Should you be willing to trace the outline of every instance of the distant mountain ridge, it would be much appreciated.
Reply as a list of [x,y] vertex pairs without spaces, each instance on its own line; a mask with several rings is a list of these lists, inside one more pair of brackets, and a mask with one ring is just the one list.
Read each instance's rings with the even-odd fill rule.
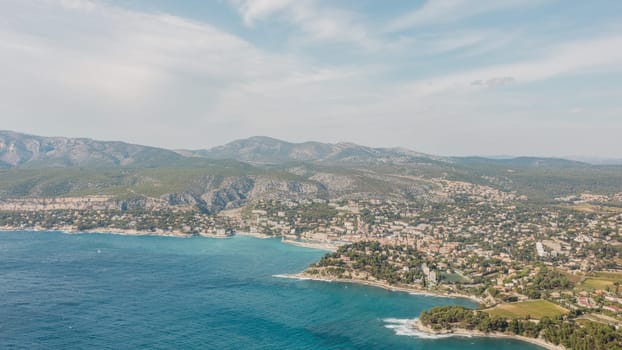
[[47,137],[0,130],[0,168],[27,167],[65,167],[78,166],[101,167],[150,167],[169,166],[181,161],[188,161],[188,158],[201,158],[217,160],[229,159],[254,164],[279,164],[293,162],[315,162],[331,164],[376,162],[381,163],[439,162],[439,163],[516,165],[525,166],[561,166],[587,164],[579,161],[556,158],[526,157],[497,158],[475,157],[443,157],[418,152],[404,148],[374,148],[347,142],[335,143],[323,143],[313,141],[294,143],[264,136],[256,136],[233,141],[226,144],[207,149],[193,150],[172,150],[117,141],[101,141],[85,138]]
[[566,159],[573,160],[591,164],[594,165],[622,165],[622,158],[615,158],[593,157],[570,156],[569,156],[565,157],[562,158]]
[[176,161],[183,157],[175,152],[159,148],[138,145],[115,141],[98,141],[86,138],[46,137],[25,134],[9,131],[0,131],[0,167],[9,168],[23,166],[50,167],[89,166],[95,167],[134,166],[144,167],[161,165],[167,162]]
[[257,136],[230,142],[224,145],[202,150],[179,151],[181,154],[216,159],[233,159],[246,162],[262,164],[275,164],[289,162],[342,162],[395,161],[406,161],[426,158],[440,160],[446,158],[429,155],[402,148],[375,148],[344,142],[334,144],[311,141],[299,143],[292,143],[264,136]]

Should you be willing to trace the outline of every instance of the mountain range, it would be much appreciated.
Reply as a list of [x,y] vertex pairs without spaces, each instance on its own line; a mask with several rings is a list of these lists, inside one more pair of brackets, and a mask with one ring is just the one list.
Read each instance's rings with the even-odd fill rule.
[[433,156],[401,148],[373,148],[350,143],[338,143],[334,144],[315,142],[292,143],[264,136],[256,136],[245,139],[233,141],[225,145],[215,147],[210,149],[190,151],[179,151],[181,154],[216,159],[234,159],[246,162],[260,164],[275,164],[287,162],[316,162],[335,163],[346,162],[353,163],[357,162],[361,163],[373,161],[411,161],[420,158],[427,158],[432,159],[439,158]]
[[130,201],[139,206],[151,199],[171,204],[193,205],[209,212],[238,207],[262,198],[294,199],[326,199],[368,197],[407,199],[432,199],[440,181],[459,181],[527,196],[530,200],[551,201],[555,198],[584,192],[603,193],[622,192],[622,166],[598,165],[563,159],[527,157],[494,159],[479,157],[440,157],[401,148],[373,148],[350,143],[325,143],[315,142],[293,143],[261,136],[238,140],[214,148],[199,150],[171,150],[119,142],[106,142],[83,138],[45,137],[0,130],[0,199],[107,195],[116,200]]
[[159,148],[136,145],[120,142],[111,142],[97,141],[85,138],[46,137],[23,134],[10,131],[0,131],[0,167],[8,168],[17,167],[52,167],[93,166],[101,167],[110,166],[156,166],[177,161],[183,157],[175,152]]
[[230,159],[255,164],[276,164],[289,162],[362,163],[373,161],[407,162],[423,159],[448,160],[448,158],[437,157],[401,148],[373,148],[350,143],[340,143],[334,144],[315,142],[292,143],[264,136],[257,136],[231,142],[225,145],[199,150],[170,150],[115,141],[98,141],[86,138],[46,137],[23,134],[10,131],[0,131],[0,167],[54,167],[87,166],[107,167],[114,166],[146,167],[153,166],[167,166],[184,158]]

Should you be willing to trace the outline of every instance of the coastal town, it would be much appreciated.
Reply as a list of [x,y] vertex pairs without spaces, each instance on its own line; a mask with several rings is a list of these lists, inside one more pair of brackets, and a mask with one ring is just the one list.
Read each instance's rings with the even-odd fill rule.
[[[184,237],[197,236],[225,238],[238,234],[277,238],[286,243],[323,249],[331,252],[295,277],[369,284],[389,289],[472,298],[489,314],[535,320],[543,317],[590,321],[618,328],[622,323],[622,259],[622,209],[604,205],[602,199],[583,194],[545,205],[532,204],[523,196],[465,183],[447,183],[433,200],[345,199],[332,201],[319,199],[299,200],[260,200],[245,206],[212,214],[203,213],[191,207],[161,207],[149,209],[120,209],[102,206],[102,200],[93,200],[91,208],[82,200],[79,207],[70,207],[67,199],[60,202],[38,200],[36,210],[23,210],[24,202],[13,208],[5,201],[0,212],[0,228],[7,230],[60,230],[70,232],[101,232],[161,235]],[[541,310],[551,311],[540,315]]]
[[622,350],[622,1],[480,0],[350,1],[308,0],[8,0],[0,1],[0,121],[0,349],[145,349],[482,350]]

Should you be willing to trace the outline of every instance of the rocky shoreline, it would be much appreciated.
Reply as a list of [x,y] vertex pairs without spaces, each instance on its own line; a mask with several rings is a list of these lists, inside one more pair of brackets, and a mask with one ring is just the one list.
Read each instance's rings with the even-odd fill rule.
[[497,332],[491,332],[487,333],[476,330],[469,330],[460,328],[446,329],[437,331],[425,325],[417,318],[411,324],[413,329],[426,335],[433,336],[445,336],[468,337],[479,337],[502,338],[513,339],[531,343],[550,350],[567,350],[563,345],[556,345],[549,342],[542,338],[532,338],[513,334]]
[[[405,292],[418,295],[451,298],[459,298],[468,299],[481,304],[483,300],[475,296],[455,293],[451,293],[437,292],[414,287],[396,286],[381,282],[350,279],[328,278],[309,274],[303,273],[284,275],[278,275],[277,277],[328,282],[333,282],[357,284],[382,288],[391,291]],[[450,330],[445,330],[437,331],[422,324],[417,317],[411,324],[412,329],[429,336],[435,336],[478,337],[503,338],[518,340],[531,343],[550,350],[566,350],[565,346],[552,344],[541,338],[533,338],[511,334],[496,332],[487,333],[475,330],[471,330],[455,328]]]
[[372,281],[356,279],[344,279],[314,275],[303,272],[294,274],[284,275],[286,277],[295,279],[312,280],[328,282],[350,283],[376,287],[391,291],[406,292],[411,294],[438,297],[468,299],[477,303],[481,305],[484,301],[480,298],[472,295],[435,291],[419,288],[415,286],[399,286],[391,285],[387,283],[378,281]]

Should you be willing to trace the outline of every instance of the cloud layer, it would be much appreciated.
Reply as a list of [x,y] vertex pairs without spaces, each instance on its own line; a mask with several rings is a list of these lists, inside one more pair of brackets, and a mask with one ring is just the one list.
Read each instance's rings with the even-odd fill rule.
[[[174,148],[203,148],[259,133],[290,140],[351,141],[370,145],[403,146],[437,154],[515,154],[620,156],[622,124],[619,78],[622,74],[622,36],[611,8],[602,10],[600,25],[582,28],[569,17],[562,23],[552,23],[546,15],[559,4],[552,1],[465,2],[460,0],[423,2],[406,11],[396,8],[315,0],[232,0],[213,4],[236,19],[225,27],[209,18],[210,7],[196,8],[207,15],[191,19],[178,14],[175,7],[156,9],[126,8],[112,2],[89,0],[8,0],[0,3],[0,12],[8,14],[0,23],[0,112],[3,128],[48,135],[81,136],[129,141]],[[533,19],[515,18],[515,12],[530,13]],[[516,26],[499,25],[500,18]]]

